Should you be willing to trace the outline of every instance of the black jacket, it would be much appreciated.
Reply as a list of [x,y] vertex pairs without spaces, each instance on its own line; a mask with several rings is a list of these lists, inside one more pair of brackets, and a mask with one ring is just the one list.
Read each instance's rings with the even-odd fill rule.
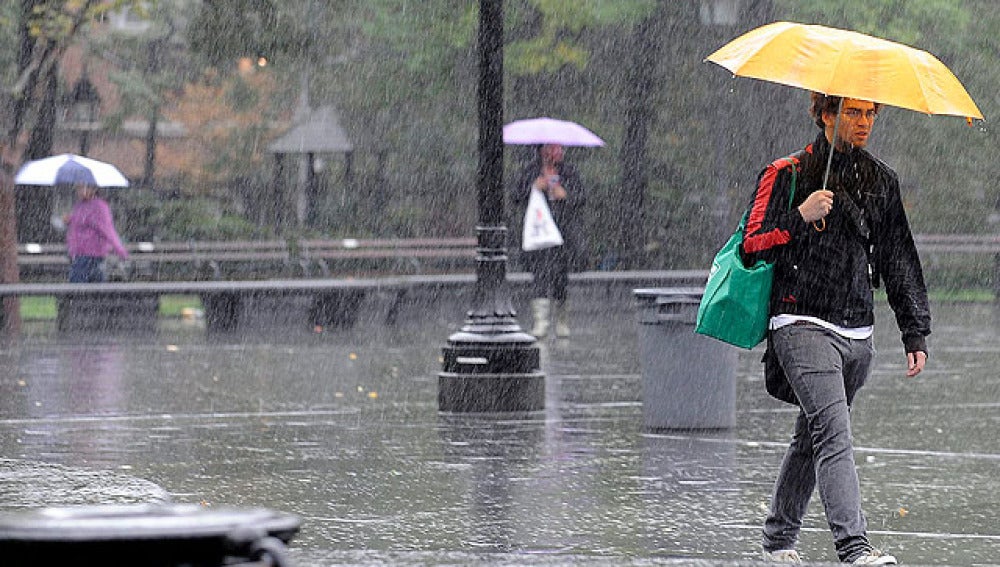
[[804,222],[796,208],[813,192],[821,188],[829,146],[822,132],[815,142],[791,157],[797,170],[795,195],[789,204],[792,165],[783,159],[772,162],[759,176],[745,232],[742,253],[747,265],[761,258],[776,265],[769,313],[814,316],[839,326],[860,327],[874,324],[873,289],[882,279],[899,327],[906,352],[927,351],[926,337],[930,332],[930,315],[926,289],[919,259],[902,203],[897,176],[893,170],[863,149],[835,153],[827,188],[835,193],[833,209],[825,219],[825,229],[820,231],[811,223]]
[[[564,240],[563,250],[569,255],[569,265],[574,269],[581,269],[586,261],[588,247],[584,224],[583,209],[586,203],[586,192],[576,168],[570,164],[564,162],[557,166],[562,184],[567,193],[566,199],[547,201],[553,217]],[[508,188],[513,218],[510,224],[514,229],[512,233],[513,245],[520,251],[521,229],[529,198],[532,184],[541,172],[541,161],[537,157],[522,168],[513,178]],[[532,254],[532,252],[520,252],[523,254]]]

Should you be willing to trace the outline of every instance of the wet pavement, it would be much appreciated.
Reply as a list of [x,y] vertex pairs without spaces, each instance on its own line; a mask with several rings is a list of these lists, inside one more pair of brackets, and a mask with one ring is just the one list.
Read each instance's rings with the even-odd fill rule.
[[[349,329],[251,334],[208,334],[198,322],[164,321],[154,334],[59,334],[51,323],[27,323],[22,337],[0,347],[0,511],[14,511],[44,505],[164,501],[263,507],[299,514],[305,521],[291,548],[297,565],[558,565],[747,564],[758,558],[759,527],[794,416],[793,407],[768,398],[762,388],[758,351],[738,353],[736,428],[719,431],[650,431],[643,425],[642,378],[634,308],[580,301],[574,304],[574,337],[541,342],[547,390],[544,412],[485,416],[439,414],[437,410],[437,375],[444,341],[461,325],[460,309],[412,314],[391,327],[368,319]],[[917,380],[904,377],[901,348],[890,314],[883,307],[877,329],[878,366],[854,408],[854,429],[864,502],[873,541],[909,564],[1000,565],[1000,375],[1000,308],[992,304],[938,304],[929,367]],[[799,550],[812,562],[836,560],[817,499],[813,500]]]

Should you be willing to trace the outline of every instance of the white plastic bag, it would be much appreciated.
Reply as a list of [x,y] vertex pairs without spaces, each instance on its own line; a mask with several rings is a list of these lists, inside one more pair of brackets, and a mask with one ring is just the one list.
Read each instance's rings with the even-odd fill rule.
[[562,245],[564,242],[560,232],[552,216],[545,197],[541,191],[532,188],[524,220],[522,239],[522,250],[527,251],[533,251]]

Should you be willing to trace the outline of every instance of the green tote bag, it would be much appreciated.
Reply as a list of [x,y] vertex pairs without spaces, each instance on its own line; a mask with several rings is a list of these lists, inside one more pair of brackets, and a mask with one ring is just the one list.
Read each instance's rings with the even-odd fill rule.
[[746,215],[739,227],[714,258],[698,311],[695,332],[750,350],[764,339],[768,324],[768,309],[773,277],[773,265],[760,260],[750,268],[745,267],[739,253],[739,247],[742,241]]
[[[769,304],[773,278],[773,265],[761,260],[748,268],[744,266],[739,250],[749,212],[747,211],[733,235],[714,257],[697,315],[695,332],[746,349],[752,349],[764,339],[768,328]],[[796,181],[796,164],[792,162],[792,178],[789,201],[789,209],[794,197]]]

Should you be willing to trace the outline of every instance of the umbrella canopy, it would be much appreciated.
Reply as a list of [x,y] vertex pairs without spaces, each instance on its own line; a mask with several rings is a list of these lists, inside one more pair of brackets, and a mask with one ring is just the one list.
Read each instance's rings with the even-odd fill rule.
[[52,186],[62,184],[71,184],[82,183],[102,187],[125,187],[130,186],[128,180],[115,166],[108,163],[72,154],[63,154],[42,159],[28,162],[23,165],[15,176],[15,183],[19,185],[29,185]]
[[503,141],[507,144],[523,145],[558,144],[565,146],[604,146],[604,141],[586,128],[576,123],[569,121],[558,120],[546,117],[514,121],[503,127]]
[[790,22],[776,22],[753,30],[733,40],[706,58],[737,75],[803,88],[833,96],[872,101],[931,114],[951,115],[982,119],[983,115],[960,82],[946,66],[930,53],[901,44],[855,32],[817,25],[808,25]]

